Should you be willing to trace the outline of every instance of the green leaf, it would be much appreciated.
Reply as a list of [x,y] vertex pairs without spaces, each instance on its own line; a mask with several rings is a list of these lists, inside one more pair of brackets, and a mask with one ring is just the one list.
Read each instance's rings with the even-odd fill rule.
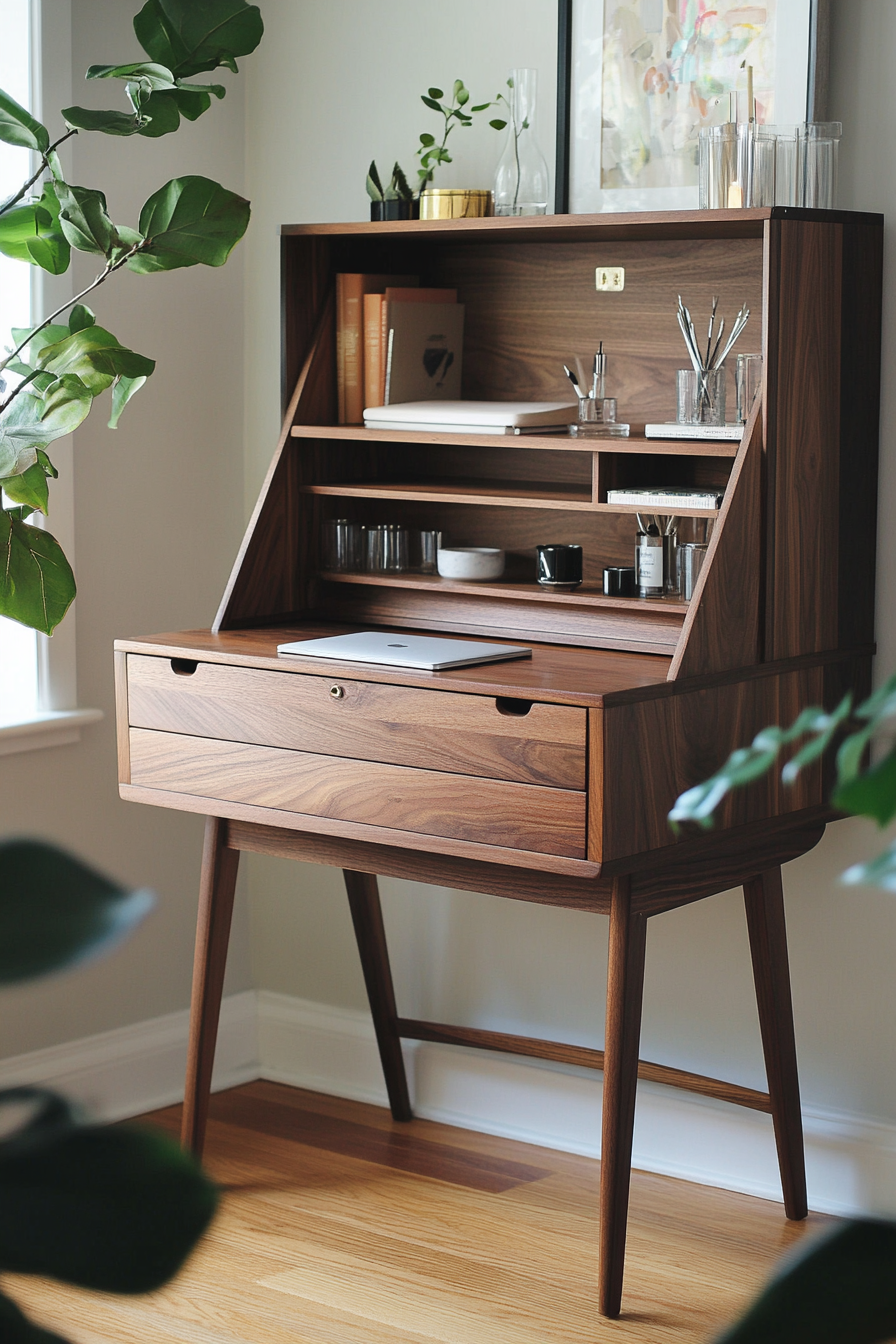
[[108,214],[105,195],[100,191],[58,182],[57,191],[60,207],[60,224],[66,238],[71,245],[80,251],[109,256],[118,239],[115,227]]
[[864,1219],[841,1223],[820,1239],[813,1240],[797,1258],[788,1260],[739,1322],[717,1338],[716,1344],[875,1344],[896,1337],[896,1223]]
[[396,196],[401,199],[409,201],[413,199],[413,192],[408,182],[405,174],[399,164],[396,161],[393,166],[391,184]]
[[29,240],[40,236],[41,226],[49,227],[52,221],[48,213],[35,202],[30,202],[12,208],[0,217],[0,253],[14,260],[25,262],[30,262],[30,256],[27,245]]
[[69,314],[69,330],[72,334],[95,325],[96,320],[94,312],[85,305],[79,303],[74,305]]
[[58,154],[55,150],[50,150],[46,156],[47,165],[53,177],[57,181],[62,181],[64,176],[60,160]]
[[141,115],[145,118],[138,133],[145,138],[158,138],[176,131],[180,123],[180,111],[176,89],[154,92],[150,94],[141,108]]
[[49,148],[50,138],[47,129],[9,95],[0,89],[0,141],[42,154]]
[[420,141],[423,146],[429,147],[435,144],[435,137],[428,133],[421,133],[420,137]]
[[0,252],[12,259],[38,265],[52,274],[59,274],[65,271],[69,263],[70,248],[60,229],[58,200],[53,184],[45,184],[39,202],[32,201],[16,207],[0,216]]
[[493,128],[499,130],[505,129],[508,123],[504,120],[498,119],[494,119],[489,121],[489,125]]
[[72,375],[79,379],[90,393],[95,396],[110,386],[117,377],[124,376],[132,378],[149,376],[155,368],[155,361],[122,346],[114,335],[97,325],[91,325],[44,349],[39,360],[40,367],[63,378],[67,375]]
[[71,248],[62,231],[60,217],[60,205],[55,184],[47,181],[43,186],[39,206],[50,218],[49,226],[42,226],[39,238],[30,239],[27,245],[32,260],[43,269],[52,274],[62,274],[67,270],[70,262]]
[[[133,1128],[80,1125],[60,1098],[49,1122],[42,1114],[0,1147],[0,1264],[5,1270],[49,1276],[93,1290],[142,1294],[156,1289],[176,1273],[208,1225],[217,1205],[217,1190],[192,1157],[161,1132]],[[5,1093],[7,1103],[20,1105],[38,1091],[22,1088]],[[56,1098],[45,1092],[40,1095],[46,1110]]]
[[[13,983],[78,964],[118,944],[147,914],[155,899],[145,890],[129,891],[56,846],[32,840],[16,839],[0,843],[0,983]],[[75,585],[68,570],[72,597]],[[40,531],[23,525],[25,532]],[[3,1216],[0,1197],[0,1223]]]
[[[0,614],[49,635],[63,618],[75,595],[76,588],[74,576],[62,549],[49,532],[32,526],[7,511],[0,510]],[[51,947],[57,947],[63,932],[44,927],[37,938],[26,932],[16,945],[4,946],[0,952],[0,979],[28,978],[32,971],[18,975],[15,968],[27,948],[29,940],[33,944],[32,961],[36,964],[48,959]],[[5,885],[0,885],[0,939],[7,924],[4,911],[8,890]]]
[[109,110],[96,110],[73,106],[62,110],[62,115],[69,126],[80,130],[95,131],[117,136],[130,136],[139,132],[145,124],[145,119],[141,116]]
[[210,180],[199,176],[188,176],[171,180],[147,200],[141,212],[139,226],[147,242],[139,253],[126,263],[129,269],[144,274],[198,264],[222,266],[248,226],[250,207],[247,201]]
[[462,107],[468,103],[470,98],[469,92],[460,80],[456,80],[454,87],[454,98],[457,104]]
[[443,110],[439,103],[432,98],[424,95],[421,99],[427,107],[439,113],[443,113]]
[[[26,472],[37,460],[37,449],[45,449],[53,438],[50,426],[41,423],[44,406],[42,399],[30,393],[19,393],[0,417],[0,480]],[[0,548],[0,567],[3,562],[2,546]]]
[[[63,339],[69,334],[69,327],[54,323],[46,326],[32,336],[26,349],[29,361],[35,365],[42,349]],[[20,345],[30,334],[28,329],[13,328],[11,334],[16,346]]]
[[174,76],[171,70],[162,64],[149,62],[137,62],[123,65],[94,65],[89,67],[86,74],[86,79],[113,78],[120,78],[128,80],[138,80],[148,83],[152,89],[174,88]]
[[38,511],[45,515],[48,511],[49,494],[47,476],[40,462],[36,461],[28,470],[15,476],[0,480],[0,487],[14,504],[27,506],[33,511]]
[[476,105],[471,108],[472,113],[476,113],[481,112],[487,110],[493,104],[489,103],[484,104]]
[[[61,377],[50,375],[51,381],[45,390],[41,420],[41,427],[53,426],[56,430],[50,437],[50,441],[73,431],[89,414],[95,392],[75,374],[67,374]],[[38,449],[38,460],[42,450]]]
[[444,90],[437,88],[429,88],[428,92],[430,99],[440,99],[444,97]]
[[146,382],[146,376],[128,377],[121,376],[116,379],[112,389],[112,413],[108,423],[108,428],[117,429],[120,417],[124,409],[131,398]]
[[366,188],[369,199],[376,202],[384,200],[384,190],[379,175],[375,161],[372,160],[368,172],[366,180]]
[[148,0],[134,20],[134,30],[141,45],[153,60],[169,68],[177,78],[184,78],[222,66],[237,72],[236,57],[253,52],[262,38],[264,28],[259,8],[239,0]]
[[856,864],[847,869],[841,876],[841,882],[851,885],[859,884],[876,886],[891,892],[896,892],[896,841],[882,853],[866,863]]
[[61,1336],[46,1330],[29,1321],[14,1302],[0,1292],[0,1336],[6,1344],[68,1344]]
[[853,815],[871,818],[882,827],[888,824],[896,815],[896,747],[884,759],[860,776],[840,785],[835,791],[832,798],[834,806]]

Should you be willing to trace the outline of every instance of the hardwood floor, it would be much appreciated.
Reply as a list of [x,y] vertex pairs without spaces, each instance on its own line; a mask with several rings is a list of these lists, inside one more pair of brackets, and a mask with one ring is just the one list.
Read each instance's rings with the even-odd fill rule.
[[[606,1340],[678,1344],[706,1340],[747,1302],[783,1250],[829,1220],[813,1214],[805,1224],[787,1223],[780,1204],[641,1173],[634,1173],[622,1318],[610,1323],[596,1316],[597,1161],[419,1120],[399,1125],[382,1109],[261,1081],[212,1097],[206,1165],[226,1189],[222,1209],[206,1240],[177,1280],[164,1291],[146,1298],[115,1298],[12,1275],[4,1283],[32,1317],[80,1344],[479,1344],[598,1344]],[[179,1106],[147,1118],[176,1133]]]

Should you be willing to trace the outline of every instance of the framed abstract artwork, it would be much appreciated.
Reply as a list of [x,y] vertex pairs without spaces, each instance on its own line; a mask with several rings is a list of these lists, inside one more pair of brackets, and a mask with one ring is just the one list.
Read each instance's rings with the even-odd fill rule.
[[745,109],[747,68],[751,66],[758,121],[783,126],[824,117],[827,62],[828,0],[559,0],[558,119],[556,211],[562,213],[695,209],[698,203],[697,141],[700,128],[729,120],[729,93],[739,91]]

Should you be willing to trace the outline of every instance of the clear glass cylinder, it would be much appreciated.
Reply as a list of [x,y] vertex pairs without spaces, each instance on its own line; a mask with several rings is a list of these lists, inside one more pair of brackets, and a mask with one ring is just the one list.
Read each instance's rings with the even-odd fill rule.
[[359,525],[346,519],[327,520],[323,525],[323,563],[325,570],[333,572],[354,572],[362,568],[362,554],[361,550],[362,530]]
[[699,203],[700,209],[729,209],[730,186],[737,180],[737,127],[733,122],[701,129],[698,140]]
[[510,109],[502,108],[508,122],[506,143],[496,171],[494,193],[494,209],[497,216],[537,215],[546,214],[549,191],[549,175],[546,161],[535,137],[537,70],[530,69],[513,69],[508,80],[507,100]]
[[776,141],[776,169],[774,205],[795,206],[799,204],[798,167],[799,129],[794,126],[777,126],[768,130],[774,130]]
[[735,380],[737,403],[737,421],[743,424],[748,419],[754,400],[761,387],[763,362],[761,354],[743,353],[736,356]]
[[677,374],[677,423],[687,425],[707,425],[716,426],[725,425],[726,371],[724,367],[699,374],[692,368],[679,370]]
[[825,123],[806,123],[802,128],[799,144],[799,185],[800,197],[798,204],[807,208],[832,209],[836,206],[839,144],[842,133],[842,124],[838,122]]
[[366,566],[367,571],[373,573],[401,572],[408,569],[408,530],[393,524],[385,524],[367,529],[367,543]]

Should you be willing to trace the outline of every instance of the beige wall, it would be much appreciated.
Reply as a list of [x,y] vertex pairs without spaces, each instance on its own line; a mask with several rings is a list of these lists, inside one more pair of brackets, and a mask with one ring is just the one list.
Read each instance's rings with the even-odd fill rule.
[[[549,0],[463,0],[448,7],[424,0],[375,5],[365,0],[332,0],[326,5],[277,1],[264,5],[268,37],[247,77],[247,182],[259,225],[246,250],[246,506],[254,499],[276,433],[278,309],[276,229],[284,221],[364,218],[363,175],[372,154],[382,166],[398,156],[408,168],[416,136],[429,123],[416,95],[426,86],[462,75],[477,97],[494,92],[512,64],[534,64],[541,75],[540,141],[552,162],[556,2]],[[402,1011],[597,1044],[602,1034],[606,924],[602,919],[386,880],[382,885]],[[817,851],[789,867],[786,880],[796,1014],[805,1101],[896,1120],[896,1069],[890,1066],[890,1025],[896,1018],[896,979],[891,970],[896,933],[896,905],[881,892],[839,888],[834,877],[853,857],[871,852],[879,837],[859,822],[834,825]],[[763,1074],[741,902],[733,892],[650,922],[643,1056],[761,1086]],[[251,862],[253,967],[258,986],[338,1005],[362,1006],[364,995],[338,872],[259,859]],[[844,119],[842,205],[894,213],[896,190],[888,147],[895,129],[888,77],[896,48],[896,7],[876,0],[853,0],[836,7],[831,113]],[[880,636],[883,668],[896,665],[896,629],[891,615],[896,577],[896,548],[886,527],[881,541]],[[471,132],[456,166],[459,181],[488,182],[498,142]],[[896,417],[892,395],[884,390],[882,517],[889,518],[896,495],[892,458]],[[887,284],[885,368],[891,367],[896,310]]]
[[[0,1054],[11,1055],[183,1008],[188,1004],[202,824],[198,819],[122,803],[117,797],[111,642],[118,636],[210,623],[241,532],[242,318],[243,259],[238,252],[224,271],[201,268],[145,278],[122,273],[99,291],[94,304],[100,318],[123,342],[158,359],[157,372],[127,410],[117,434],[106,430],[107,408],[99,406],[75,437],[75,469],[78,671],[80,702],[106,711],[105,721],[84,730],[80,744],[2,758],[0,805],[4,833],[35,833],[58,840],[121,880],[156,889],[159,907],[136,936],[113,958],[51,981],[2,994],[0,1001]],[[113,219],[136,225],[141,203],[155,188],[178,173],[199,172],[243,190],[243,85],[231,79],[228,96],[203,120],[159,141],[80,135],[74,145],[74,181],[106,191]],[[94,106],[123,106],[122,85],[83,82],[83,71],[92,63],[141,57],[129,21],[139,7],[112,0],[73,0],[73,101]],[[235,990],[250,984],[244,916],[240,913],[230,983]],[[83,287],[95,272],[93,259],[79,257],[74,280]],[[61,105],[48,89],[48,106]]]

